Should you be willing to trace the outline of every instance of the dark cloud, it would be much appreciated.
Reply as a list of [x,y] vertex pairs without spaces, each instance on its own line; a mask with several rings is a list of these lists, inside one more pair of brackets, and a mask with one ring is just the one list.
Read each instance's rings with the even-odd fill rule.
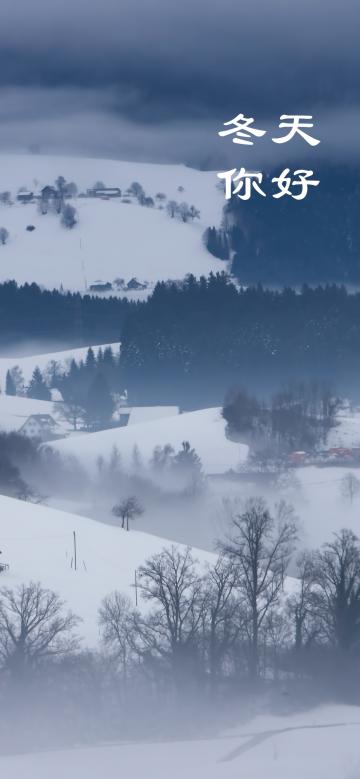
[[[211,137],[219,124],[240,111],[267,120],[275,120],[282,112],[311,113],[322,118],[324,130],[338,123],[341,114],[355,116],[359,103],[360,53],[358,43],[360,8],[358,0],[254,0],[246,3],[242,0],[182,0],[181,4],[168,0],[66,0],[53,4],[46,0],[1,0],[0,21],[0,88],[2,96],[0,143],[4,143],[10,127],[21,137],[21,122],[31,130],[36,123],[40,134],[57,120],[62,129],[76,117],[76,128],[85,125],[90,112],[99,125],[99,137],[96,141],[96,128],[91,128],[88,146],[104,152],[105,140],[100,134],[106,123],[113,140],[109,146],[116,147],[116,126],[120,137],[118,147],[124,145],[125,127],[131,135],[125,145],[135,149],[135,138],[146,140],[146,149],[154,142],[154,156],[189,159],[193,153],[188,139],[192,126],[195,138],[193,157],[199,157],[199,133],[204,136],[201,151],[213,159],[225,153]],[[336,145],[337,137],[329,131],[329,143]],[[178,140],[174,151],[174,132]],[[159,135],[163,145],[159,150]]]

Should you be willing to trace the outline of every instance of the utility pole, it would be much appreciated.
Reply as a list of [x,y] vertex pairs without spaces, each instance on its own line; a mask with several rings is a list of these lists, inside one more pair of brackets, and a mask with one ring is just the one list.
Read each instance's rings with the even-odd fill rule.
[[73,536],[74,554],[74,569],[76,572],[77,568],[77,548],[76,535],[76,531],[73,531]]
[[136,608],[138,605],[138,595],[137,578],[137,572],[135,568],[135,600]]

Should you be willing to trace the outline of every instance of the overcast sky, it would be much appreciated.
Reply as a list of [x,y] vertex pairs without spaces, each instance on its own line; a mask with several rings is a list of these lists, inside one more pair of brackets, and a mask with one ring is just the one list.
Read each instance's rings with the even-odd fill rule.
[[[217,133],[223,123],[239,112],[255,117],[257,126],[267,129],[277,125],[281,113],[312,113],[321,145],[311,154],[343,158],[359,155],[360,93],[359,0],[180,0],[30,0],[0,0],[0,148],[52,150],[120,158],[186,162],[218,168],[226,161],[237,166],[240,152],[229,139],[219,139]],[[256,162],[279,151],[266,139],[257,143]],[[310,152],[300,141],[286,151],[298,156]]]

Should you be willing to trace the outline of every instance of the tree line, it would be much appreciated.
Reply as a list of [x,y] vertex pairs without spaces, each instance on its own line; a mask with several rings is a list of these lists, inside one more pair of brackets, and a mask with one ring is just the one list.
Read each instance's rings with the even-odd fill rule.
[[276,392],[266,400],[262,400],[240,388],[236,388],[227,395],[222,412],[227,424],[227,432],[230,438],[237,438],[248,443],[251,449],[251,457],[257,461],[269,459],[274,462],[294,451],[315,451],[317,447],[325,446],[329,432],[337,425],[337,414],[342,402],[325,382],[309,382],[303,381],[290,384],[280,391]]
[[61,344],[64,348],[68,347],[119,341],[123,324],[129,310],[139,305],[124,298],[112,297],[105,299],[95,296],[52,290],[43,290],[36,284],[17,285],[13,280],[0,285],[0,345],[6,346],[19,345],[28,339],[32,341],[37,340],[41,345],[46,337],[47,343]]

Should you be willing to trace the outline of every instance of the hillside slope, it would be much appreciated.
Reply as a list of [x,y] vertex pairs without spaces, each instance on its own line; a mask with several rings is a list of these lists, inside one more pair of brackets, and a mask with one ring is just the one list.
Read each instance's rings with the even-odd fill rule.
[[134,447],[138,447],[140,457],[145,465],[149,463],[155,447],[170,444],[176,451],[180,449],[183,441],[189,441],[200,457],[205,473],[222,473],[232,468],[236,469],[247,457],[248,449],[246,445],[235,443],[226,438],[225,433],[226,424],[219,408],[210,408],[143,423],[135,424],[131,426],[92,433],[84,437],[52,443],[52,447],[64,455],[74,455],[84,467],[95,473],[99,454],[105,459],[110,458],[114,445],[119,449],[125,467],[131,467]]
[[[151,555],[159,552],[171,543],[164,539],[135,531],[127,532],[117,527],[102,524],[87,518],[5,497],[0,495],[0,548],[2,552],[2,561],[10,565],[9,571],[0,574],[0,586],[14,587],[23,582],[40,581],[42,585],[57,591],[83,620],[78,632],[89,646],[98,644],[97,610],[103,597],[117,588],[128,595],[135,606],[134,578],[136,569]],[[76,531],[78,570],[74,571],[73,560],[73,531]],[[201,562],[209,561],[213,557],[210,553],[194,550],[194,556]]]
[[[221,218],[222,196],[216,188],[216,177],[214,173],[204,173],[182,166],[133,163],[105,160],[36,156],[0,155],[0,191],[10,190],[14,201],[20,186],[36,193],[61,175],[77,184],[79,191],[85,191],[100,179],[108,186],[119,187],[124,192],[133,181],[138,181],[153,199],[159,191],[178,202],[185,201],[199,209],[202,218],[185,224],[177,219],[171,219],[163,209],[142,207],[134,203],[123,203],[120,199],[108,200],[76,198],[73,203],[78,213],[78,223],[71,231],[61,226],[59,216],[54,214],[40,215],[36,203],[7,205],[0,205],[0,227],[5,227],[10,235],[8,243],[0,248],[0,282],[12,277],[19,282],[36,282],[49,288],[62,286],[66,289],[85,291],[87,286],[100,279],[111,282],[116,278],[122,278],[127,282],[133,277],[153,283],[160,279],[180,279],[190,272],[199,275],[223,269],[225,265],[207,252],[202,242],[203,231],[208,225],[218,224]],[[28,225],[36,227],[31,233],[25,229]]]

